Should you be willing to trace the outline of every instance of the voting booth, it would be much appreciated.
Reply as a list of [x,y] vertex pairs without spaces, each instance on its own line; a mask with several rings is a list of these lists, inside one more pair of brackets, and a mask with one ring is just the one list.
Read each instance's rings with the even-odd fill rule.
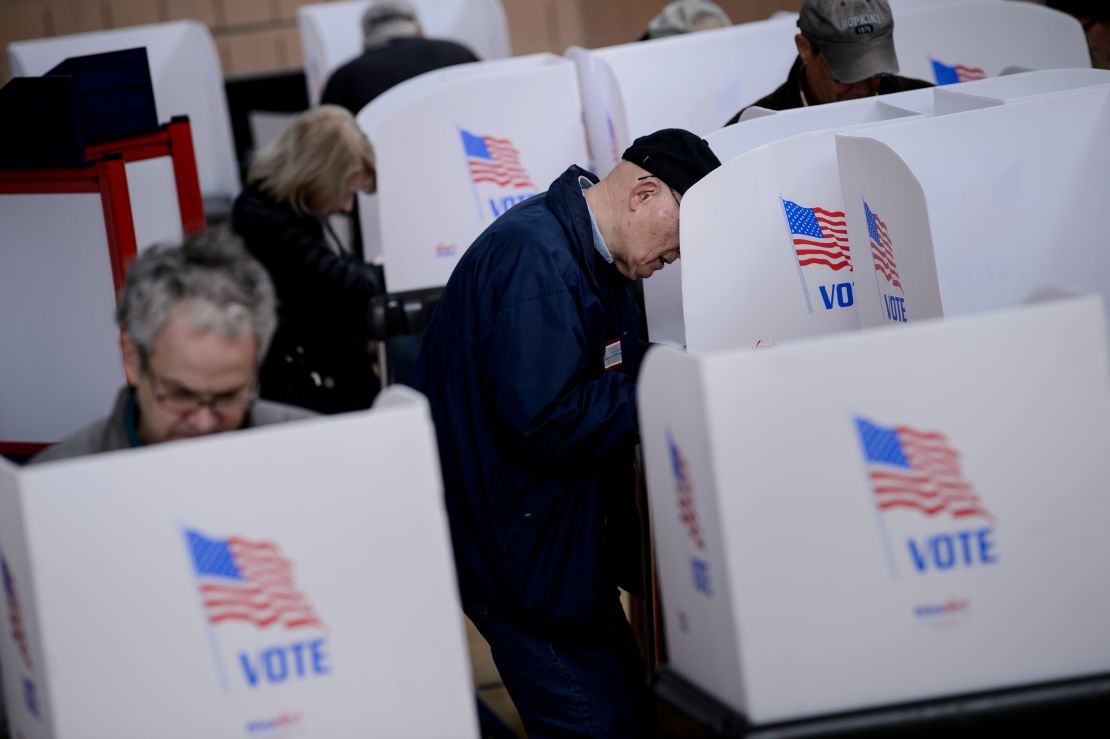
[[[363,50],[362,15],[371,3],[366,0],[353,0],[308,5],[298,8],[298,28],[304,56],[304,66],[310,104],[318,104],[329,76],[335,69],[360,54]],[[499,0],[413,0],[424,36],[455,41],[471,49],[480,60],[497,59],[510,56],[511,50],[507,19]]]
[[[683,198],[680,225],[682,259],[643,283],[649,334],[653,341],[668,341],[698,349],[731,347],[857,327],[852,298],[852,266],[836,168],[835,144],[831,135],[813,133],[779,140],[731,159],[715,144],[715,137],[747,130],[749,121],[710,135],[708,140],[724,164],[690,190]],[[915,111],[872,100],[846,111],[832,104],[824,117],[830,126],[852,119],[857,125],[919,115]]]
[[862,325],[901,323],[933,317],[958,315],[1014,305],[1044,282],[1072,283],[1107,295],[1110,273],[1105,234],[1096,215],[1106,207],[1105,175],[1110,163],[1110,147],[1102,134],[1110,123],[1110,85],[1024,99],[958,116],[910,121],[837,137],[837,153],[852,252],[858,260],[856,301]]
[[[706,139],[725,164],[684,196],[681,221],[682,260],[643,284],[650,332],[653,340],[667,340],[696,349],[718,349],[766,344],[854,327],[849,315],[858,309],[860,291],[874,291],[866,228],[855,242],[825,228],[826,224],[842,231],[853,204],[841,191],[835,140],[836,133],[864,134],[944,115],[971,120],[972,111],[1040,97],[1047,98],[1075,89],[1110,84],[1110,72],[1089,69],[1036,71],[942,88],[915,90],[874,98],[778,112],[771,116],[743,122],[710,134]],[[976,159],[943,158],[948,169],[938,168],[934,187],[942,191],[964,168],[977,169]],[[917,138],[921,160],[929,160],[945,137],[930,135]],[[996,145],[1024,157],[1025,149],[1010,138],[995,138]],[[845,248],[846,266],[820,261]],[[878,190],[866,166],[857,173],[874,191]],[[1004,112],[993,116],[1001,130],[1007,130]],[[959,138],[957,123],[949,135]],[[890,199],[901,199],[901,193],[890,193]]]
[[[405,81],[373,100],[356,118],[377,152],[377,196],[359,195],[364,244],[380,244],[384,259],[386,286],[391,293],[441,287],[468,246],[493,220],[517,203],[541,192],[572,163],[585,164],[587,157],[574,64],[551,54],[453,66]],[[517,104],[527,98],[528,106]]]
[[659,39],[591,50],[573,46],[565,53],[578,67],[591,152],[598,176],[605,176],[619,160],[621,154],[636,137],[667,127],[684,128],[702,136],[719,127],[741,108],[768,93],[784,81],[795,56],[796,13],[786,17]]
[[1110,562],[1105,451],[1110,443],[1110,393],[1103,305],[1097,297],[1086,296],[965,318],[910,326],[902,331],[874,330],[760,351],[685,354],[665,346],[649,352],[638,385],[641,432],[670,668],[755,726],[924,700],[1110,673],[1110,591],[1101,582]]
[[176,21],[158,24],[16,42],[9,44],[8,51],[13,76],[38,76],[70,57],[141,47],[146,48],[157,109],[162,121],[181,115],[189,116],[201,191],[214,207],[228,208],[240,189],[238,169],[223,86],[224,81],[215,44],[206,26],[196,21]]
[[996,76],[1008,67],[1034,69],[1091,67],[1085,34],[1078,21],[1069,15],[1034,3],[973,0],[969,2],[957,2],[928,4],[904,10],[894,6],[894,39],[901,75],[944,85]]
[[477,720],[432,427],[425,400],[412,391],[390,388],[372,411],[321,418],[18,469],[0,459],[0,551],[5,589],[0,653],[8,713],[15,737],[271,737],[304,736],[477,737]]

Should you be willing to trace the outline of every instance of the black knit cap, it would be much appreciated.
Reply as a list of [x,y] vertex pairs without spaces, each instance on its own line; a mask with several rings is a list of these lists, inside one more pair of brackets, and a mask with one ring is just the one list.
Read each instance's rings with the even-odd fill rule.
[[668,128],[637,138],[622,155],[623,159],[639,166],[658,178],[680,194],[685,194],[688,189],[710,172],[720,166],[721,162],[705,140],[684,129]]

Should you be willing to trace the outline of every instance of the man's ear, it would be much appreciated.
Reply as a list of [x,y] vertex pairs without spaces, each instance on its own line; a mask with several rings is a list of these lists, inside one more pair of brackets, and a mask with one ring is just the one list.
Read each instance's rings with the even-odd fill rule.
[[795,35],[795,42],[798,53],[804,63],[811,63],[814,55],[813,48],[808,39],[800,33]]
[[133,386],[138,386],[141,375],[142,365],[140,355],[132,340],[125,332],[121,331],[120,336],[120,343],[123,361],[123,366],[128,385]]

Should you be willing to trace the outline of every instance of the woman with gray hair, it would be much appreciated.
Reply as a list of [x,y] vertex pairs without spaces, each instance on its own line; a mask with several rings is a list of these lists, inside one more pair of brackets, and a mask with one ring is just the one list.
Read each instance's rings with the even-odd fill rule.
[[374,192],[376,181],[373,148],[347,109],[325,104],[301,113],[278,139],[260,153],[248,172],[248,183],[234,204],[231,223],[252,254],[264,265],[273,280],[279,301],[279,325],[261,373],[261,396],[328,414],[369,407],[380,386],[374,370],[370,339],[372,298],[384,290],[382,270],[348,253],[327,224],[327,215],[351,211],[356,192]]

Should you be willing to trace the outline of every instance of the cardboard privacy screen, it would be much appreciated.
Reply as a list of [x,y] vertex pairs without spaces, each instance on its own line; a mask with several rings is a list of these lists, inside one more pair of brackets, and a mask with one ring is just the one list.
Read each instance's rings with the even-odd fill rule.
[[861,325],[890,324],[1016,305],[1044,282],[1070,283],[1109,295],[1110,265],[1099,220],[1083,216],[1105,208],[1105,173],[1110,164],[1110,147],[1101,134],[1110,122],[1110,85],[1042,95],[960,115],[896,123],[837,138],[838,163],[852,250],[858,260],[857,299]]
[[[298,8],[298,29],[305,60],[304,67],[310,104],[318,103],[330,74],[341,65],[360,54],[362,50],[361,18],[371,3],[367,0],[349,0],[344,2],[315,3]],[[500,0],[412,0],[423,32],[429,38],[453,40],[470,48],[479,59],[487,60],[508,57],[511,52],[508,25]]]
[[[494,219],[517,203],[546,190],[549,184],[571,164],[585,164],[587,157],[574,65],[551,54],[527,58],[456,66],[401,83],[370,103],[357,118],[377,152],[378,183],[377,214],[387,287],[392,293],[443,286],[467,247]],[[522,99],[529,99],[527,107],[517,104]],[[363,242],[377,241],[371,234]]]
[[399,399],[388,392],[379,409],[17,469],[0,460],[0,546],[5,591],[0,649],[5,697],[14,737],[202,737],[477,736],[476,716],[430,419],[423,399],[408,390]]
[[1103,309],[1097,297],[1085,296],[991,314],[806,341],[769,350],[687,355],[664,346],[648,353],[639,386],[641,429],[669,658],[674,670],[757,724],[1096,674],[1110,670],[1110,592],[1102,582],[1110,562],[1106,449],[1110,447],[1110,395]]

